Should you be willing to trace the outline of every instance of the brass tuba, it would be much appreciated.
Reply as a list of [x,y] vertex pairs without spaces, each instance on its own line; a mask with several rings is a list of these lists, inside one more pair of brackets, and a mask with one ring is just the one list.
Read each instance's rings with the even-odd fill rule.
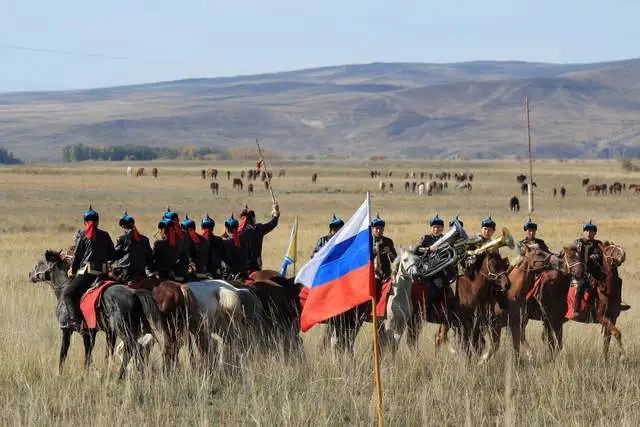
[[413,279],[422,280],[426,280],[434,276],[443,270],[457,263],[466,256],[464,249],[464,242],[467,238],[466,233],[461,224],[456,220],[448,232],[442,236],[430,246],[428,255],[422,257],[421,262],[417,264],[417,269]]
[[494,249],[498,249],[506,246],[513,250],[515,247],[515,243],[513,237],[509,231],[505,226],[502,230],[502,234],[501,236],[486,243],[474,250],[468,251],[468,256],[475,256],[483,254],[490,250]]

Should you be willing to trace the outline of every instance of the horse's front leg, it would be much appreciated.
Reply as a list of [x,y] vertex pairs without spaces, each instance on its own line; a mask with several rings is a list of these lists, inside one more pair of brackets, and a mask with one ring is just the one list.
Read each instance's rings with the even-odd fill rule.
[[417,352],[418,348],[418,339],[420,334],[421,328],[422,317],[420,313],[414,313],[409,319],[407,326],[407,345],[412,351]]
[[62,338],[60,351],[59,356],[59,374],[62,374],[64,363],[67,357],[73,331],[69,328],[64,328],[66,329],[61,329],[62,333]]
[[600,322],[603,327],[605,331],[605,343],[604,348],[605,354],[605,358],[607,357],[608,349],[608,339],[609,341],[612,334],[617,341],[620,353],[619,360],[623,360],[627,357],[622,343],[620,330],[616,327],[615,323],[608,318],[603,316],[600,320]]

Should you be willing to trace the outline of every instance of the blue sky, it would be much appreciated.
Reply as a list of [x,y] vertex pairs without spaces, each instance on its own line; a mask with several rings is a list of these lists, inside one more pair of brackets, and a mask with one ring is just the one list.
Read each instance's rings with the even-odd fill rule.
[[196,77],[228,76],[352,63],[409,61],[414,62],[451,62],[475,60],[517,60],[555,62],[595,62],[640,56],[637,43],[640,38],[640,1],[542,0],[525,2],[500,0],[396,1],[359,0],[215,1],[70,1],[0,0],[0,91],[86,88]]

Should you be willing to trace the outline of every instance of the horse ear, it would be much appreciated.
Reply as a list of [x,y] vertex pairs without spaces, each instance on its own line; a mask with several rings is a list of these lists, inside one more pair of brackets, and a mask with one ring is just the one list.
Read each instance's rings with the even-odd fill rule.
[[604,247],[609,246],[612,244],[608,241],[604,241],[603,245]]

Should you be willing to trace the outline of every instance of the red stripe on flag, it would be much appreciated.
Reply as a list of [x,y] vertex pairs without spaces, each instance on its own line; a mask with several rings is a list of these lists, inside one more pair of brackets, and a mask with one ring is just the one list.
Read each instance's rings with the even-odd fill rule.
[[371,299],[375,288],[373,280],[373,264],[369,263],[348,273],[341,277],[321,285],[310,288],[300,317],[301,330],[305,332],[318,323],[347,311]]

